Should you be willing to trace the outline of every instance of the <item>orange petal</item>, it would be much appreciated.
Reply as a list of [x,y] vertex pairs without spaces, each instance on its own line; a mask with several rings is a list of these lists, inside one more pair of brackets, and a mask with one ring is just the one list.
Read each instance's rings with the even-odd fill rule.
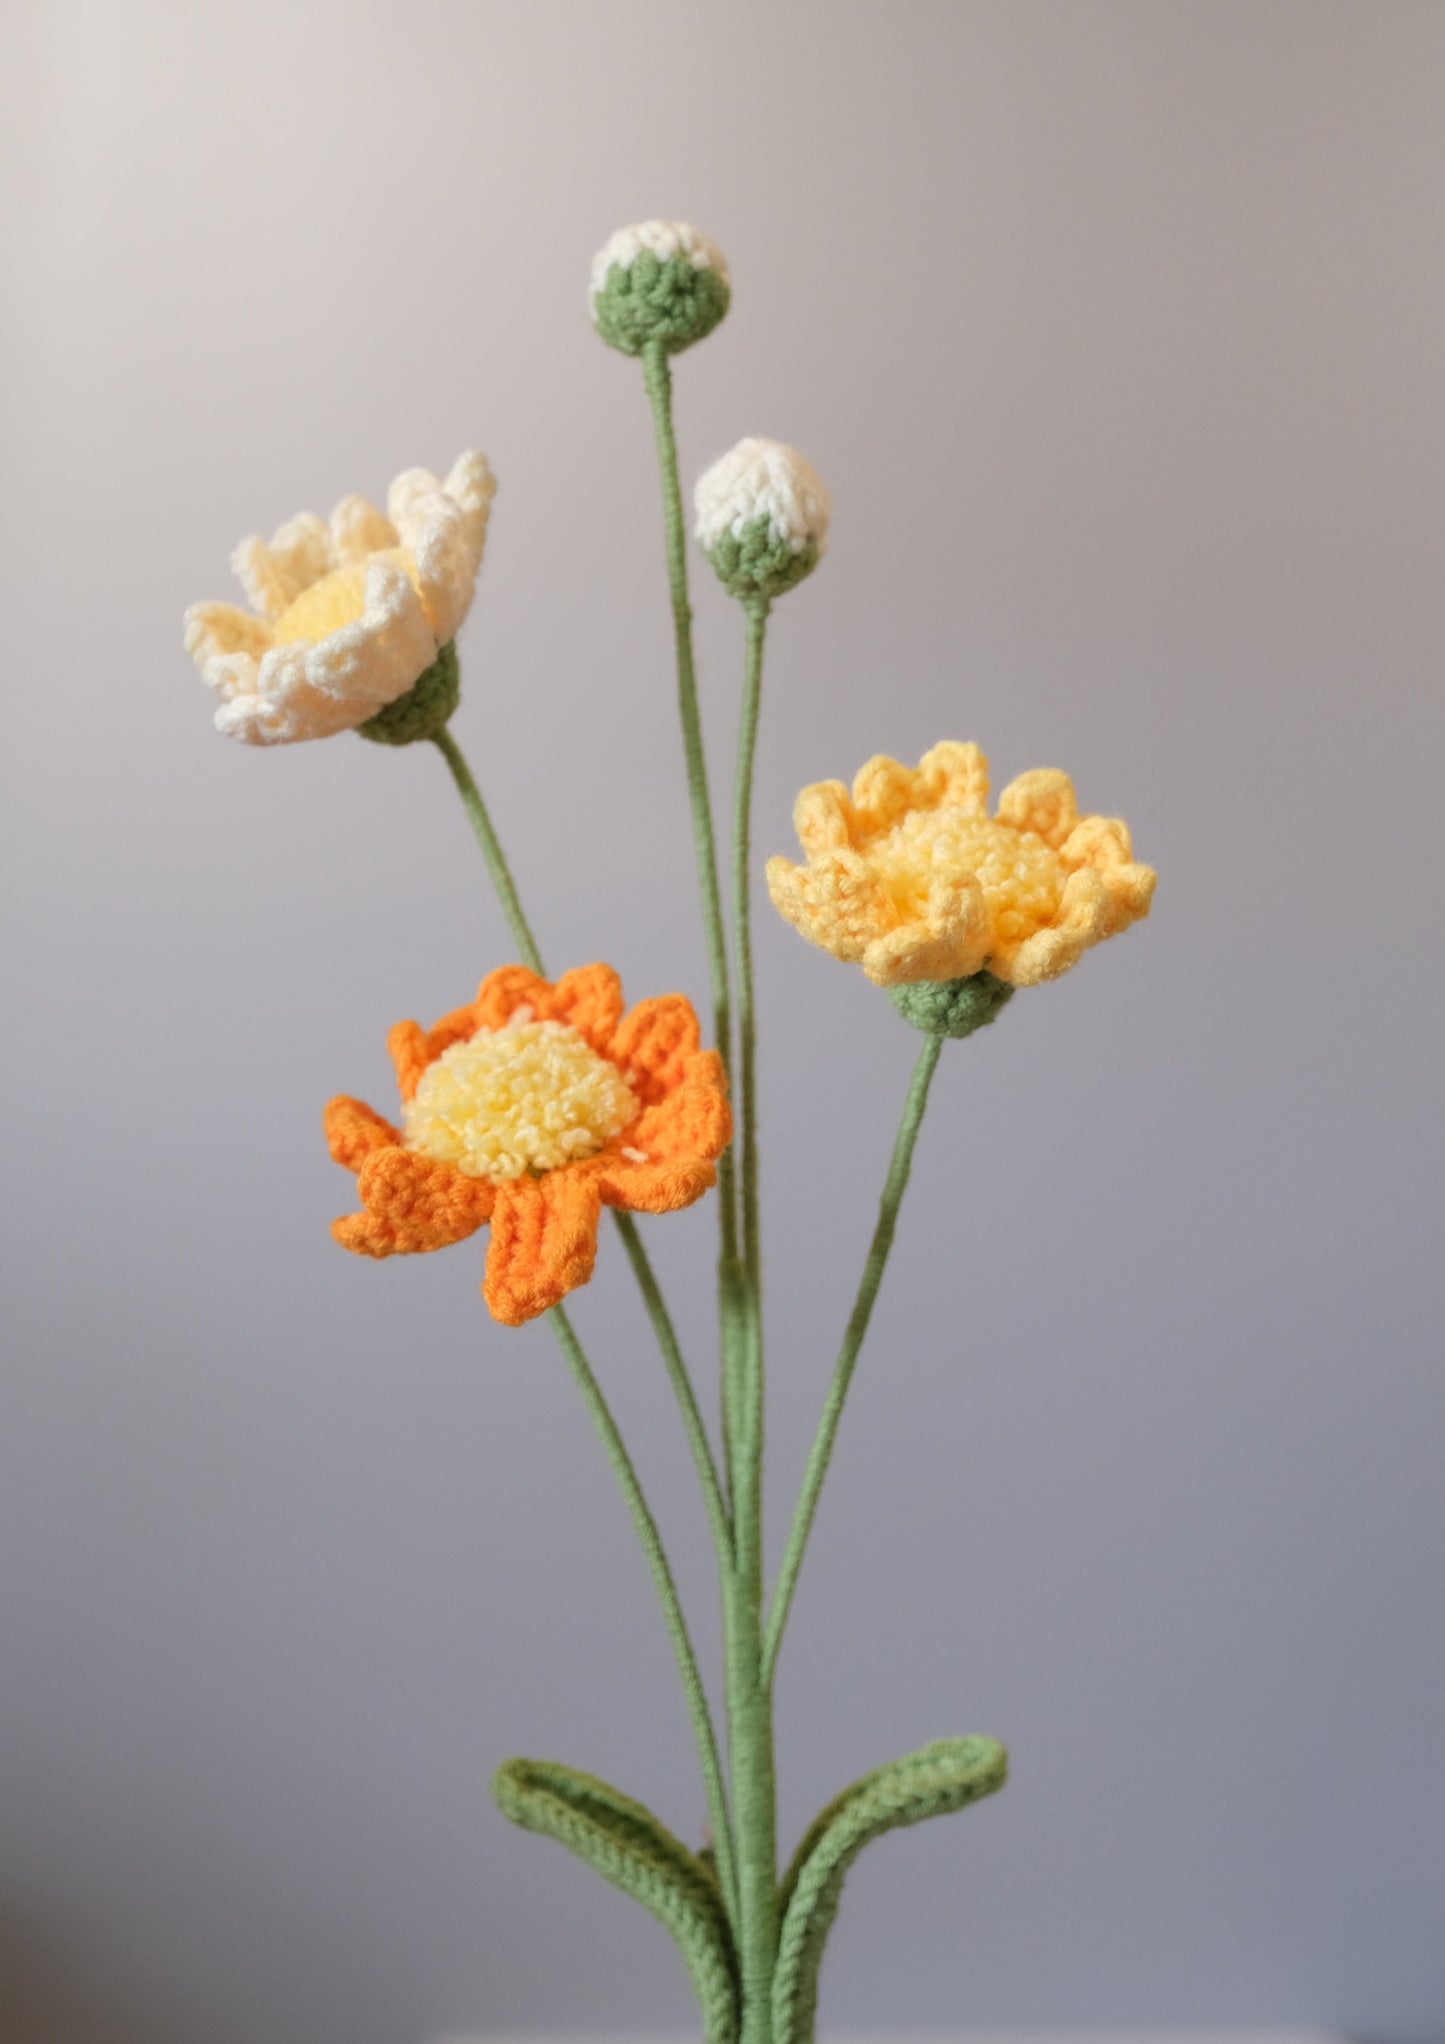
[[690,1060],[699,1052],[700,1026],[691,1004],[683,995],[673,994],[640,1001],[622,1020],[613,1035],[608,1055],[624,1072],[639,1097],[649,1106],[663,1099],[682,1080]]
[[362,1164],[357,1187],[365,1211],[333,1222],[332,1235],[344,1247],[358,1253],[379,1257],[397,1253],[420,1253],[446,1247],[471,1235],[489,1218],[496,1192],[489,1182],[464,1175],[452,1166],[393,1147],[376,1151]]
[[487,1305],[497,1321],[515,1326],[546,1312],[591,1276],[595,1260],[600,1200],[596,1172],[565,1166],[536,1179],[526,1175],[497,1187],[483,1289]]
[[549,982],[524,965],[514,964],[496,969],[481,982],[474,1008],[478,1026],[492,1030],[502,1028],[519,1008],[529,1008],[541,1019],[548,1019],[554,990]]
[[555,985],[547,1011],[548,1017],[570,1025],[600,1054],[607,1056],[622,1016],[624,1005],[620,978],[611,967],[601,962],[566,972]]
[[689,1060],[688,1074],[667,1099],[645,1111],[598,1162],[598,1181],[607,1204],[656,1213],[671,1211],[690,1205],[715,1183],[715,1161],[732,1138],[732,1120],[720,1058],[713,1052],[701,1052]]
[[369,1155],[383,1148],[397,1146],[400,1141],[399,1132],[364,1103],[347,1096],[336,1096],[325,1106],[323,1124],[331,1156],[339,1164],[358,1173]]

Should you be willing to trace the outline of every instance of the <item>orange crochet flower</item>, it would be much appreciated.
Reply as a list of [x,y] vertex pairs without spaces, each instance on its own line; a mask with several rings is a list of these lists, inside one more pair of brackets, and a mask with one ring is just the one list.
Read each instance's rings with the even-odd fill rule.
[[356,1173],[363,1211],[337,1220],[331,1231],[343,1248],[375,1257],[443,1248],[492,1224],[482,1293],[495,1319],[516,1326],[550,1309],[593,1274],[601,1205],[657,1214],[691,1205],[715,1182],[715,1161],[732,1137],[725,1074],[717,1052],[701,1050],[698,1017],[681,994],[644,1000],[624,1015],[620,978],[603,963],[568,972],[554,986],[520,964],[499,969],[482,981],[476,1000],[446,1015],[428,1032],[412,1020],[396,1024],[387,1039],[404,1107],[401,1130],[355,1099],[338,1095],[325,1109],[325,1127],[332,1158]]

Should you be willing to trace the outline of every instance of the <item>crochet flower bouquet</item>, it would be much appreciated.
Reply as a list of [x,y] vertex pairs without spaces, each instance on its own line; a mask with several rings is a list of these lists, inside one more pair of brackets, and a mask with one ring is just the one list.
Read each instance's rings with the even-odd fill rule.
[[[711,982],[711,1048],[686,997],[654,993],[628,1009],[615,971],[593,962],[549,978],[483,799],[448,726],[460,694],[456,643],[482,559],[495,482],[481,454],[464,454],[444,479],[413,469],[391,484],[385,514],[358,496],[241,545],[233,562],[252,607],[200,603],[187,614],[187,645],[216,698],[219,729],[257,746],[356,732],[393,747],[430,740],[449,766],[521,959],[492,966],[474,996],[427,1028],[407,1019],[389,1031],[399,1102],[388,1115],[343,1094],[324,1110],[331,1156],[355,1177],[356,1209],[332,1225],[341,1247],[372,1258],[440,1249],[487,1229],[483,1297],[494,1319],[509,1328],[545,1314],[615,1470],[661,1602],[691,1717],[710,1815],[710,1842],[694,1850],[631,1797],[556,1761],[510,1760],[495,1775],[496,1800],[516,1824],[559,1840],[654,1914],[674,1935],[697,1994],[708,2044],[807,2044],[813,2033],[820,1963],[847,1869],[870,1838],[987,1796],[1005,1781],[1005,1749],[991,1737],[948,1737],[877,1770],[835,1797],[779,1869],[772,1697],[779,1650],[851,1379],[877,1297],[934,1071],[945,1045],[995,1020],[1016,991],[1054,979],[1148,911],[1156,876],[1134,860],[1124,822],[1079,812],[1066,774],[1038,769],[1011,782],[989,814],[987,762],[974,743],[941,741],[913,767],[876,756],[851,783],[819,781],[796,798],[801,859],[772,858],[766,872],[773,905],[802,935],[882,988],[919,1044],[871,1239],[774,1586],[765,1596],[761,1492],[764,1386],[754,1000],[750,932],[750,800],[769,607],[813,571],[827,546],[830,499],[810,464],[788,445],[745,438],[696,484],[696,540],[742,614],[744,659],[731,834],[730,942],[694,680],[682,498],[673,430],[670,358],[707,336],[729,309],[729,274],[718,248],[685,224],[652,222],[614,234],[592,264],[591,319],[604,342],[639,361],[655,427],[681,730]],[[640,1290],[694,1460],[716,1548],[726,1675],[725,1758],[663,1543],[627,1450],[563,1302],[592,1275],[605,1206]],[[714,1190],[718,1222],[718,1455],[635,1216],[685,1208]]]

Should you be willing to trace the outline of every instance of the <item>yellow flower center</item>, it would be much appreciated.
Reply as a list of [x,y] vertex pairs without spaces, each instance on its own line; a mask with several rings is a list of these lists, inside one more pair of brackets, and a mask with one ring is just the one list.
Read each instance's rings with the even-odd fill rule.
[[911,921],[925,913],[930,878],[935,871],[972,873],[982,889],[995,939],[1016,942],[1053,922],[1068,872],[1057,854],[1032,832],[1021,832],[999,821],[946,808],[912,812],[868,849],[869,863],[894,900],[900,921]]
[[376,552],[363,561],[338,568],[317,580],[296,597],[272,625],[273,642],[279,644],[301,641],[314,643],[362,617],[365,611],[367,570],[373,560],[399,564],[418,587],[415,563],[409,551],[401,547]]
[[405,1147],[456,1166],[467,1175],[502,1181],[551,1170],[593,1155],[628,1125],[641,1106],[615,1066],[593,1051],[577,1031],[561,1023],[519,1020],[453,1045],[426,1068],[404,1113]]

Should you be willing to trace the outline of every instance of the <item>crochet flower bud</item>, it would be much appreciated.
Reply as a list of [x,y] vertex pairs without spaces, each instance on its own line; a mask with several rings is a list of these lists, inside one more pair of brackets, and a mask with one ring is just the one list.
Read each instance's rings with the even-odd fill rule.
[[721,252],[709,238],[685,223],[654,220],[617,230],[593,258],[589,297],[593,323],[606,344],[634,357],[654,343],[668,353],[676,353],[703,339],[724,317],[731,297],[728,270]]
[[741,600],[775,598],[809,575],[826,549],[831,513],[829,494],[811,463],[797,449],[770,439],[751,437],[742,440],[704,472],[695,487],[696,537],[724,587]]

